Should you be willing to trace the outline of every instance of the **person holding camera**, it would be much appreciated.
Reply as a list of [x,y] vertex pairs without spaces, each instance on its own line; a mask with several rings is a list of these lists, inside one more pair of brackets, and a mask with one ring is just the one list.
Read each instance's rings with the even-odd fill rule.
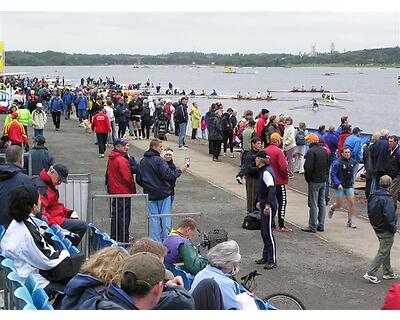
[[179,266],[183,270],[193,275],[195,275],[207,266],[208,262],[207,258],[200,256],[197,251],[191,240],[198,233],[197,222],[191,218],[184,218],[179,224],[176,230],[172,229],[167,239],[162,243],[168,250],[167,254],[164,259],[166,264]]

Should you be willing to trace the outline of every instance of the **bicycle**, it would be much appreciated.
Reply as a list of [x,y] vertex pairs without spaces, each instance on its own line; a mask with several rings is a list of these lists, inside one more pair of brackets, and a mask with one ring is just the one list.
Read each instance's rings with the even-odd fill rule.
[[[304,304],[301,300],[294,296],[290,294],[286,293],[275,293],[271,294],[261,300],[266,302],[274,307],[279,310],[307,310]],[[260,275],[256,269],[245,276],[241,277],[241,284],[247,291],[252,292],[254,291],[257,285],[255,278]]]

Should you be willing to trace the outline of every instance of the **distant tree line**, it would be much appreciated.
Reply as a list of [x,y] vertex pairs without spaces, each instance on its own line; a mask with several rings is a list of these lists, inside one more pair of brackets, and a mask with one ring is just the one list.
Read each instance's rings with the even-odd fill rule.
[[336,64],[341,65],[357,65],[361,66],[370,65],[387,65],[400,66],[400,48],[398,46],[391,48],[367,49],[341,53],[337,52],[329,53],[319,53],[314,56],[307,55],[275,54],[269,54],[265,53],[257,54],[243,54],[239,53],[229,54],[205,53],[195,52],[175,52],[157,55],[121,54],[106,55],[98,54],[69,54],[60,52],[48,51],[42,52],[10,51],[6,52],[6,66],[58,66],[87,65],[132,65],[136,64],[145,65],[189,65],[194,63],[198,65],[208,65],[213,64],[221,66],[238,66],[271,67],[283,66]]

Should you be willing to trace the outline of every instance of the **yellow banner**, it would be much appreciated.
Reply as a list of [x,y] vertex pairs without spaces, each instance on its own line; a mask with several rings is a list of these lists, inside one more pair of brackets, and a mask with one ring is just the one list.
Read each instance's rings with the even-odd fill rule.
[[0,73],[3,73],[4,72],[5,62],[4,44],[4,42],[2,41],[0,41]]

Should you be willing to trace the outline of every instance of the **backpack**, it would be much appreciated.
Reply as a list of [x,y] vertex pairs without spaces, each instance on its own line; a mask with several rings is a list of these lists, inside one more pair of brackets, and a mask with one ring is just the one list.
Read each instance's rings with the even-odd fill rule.
[[243,229],[252,230],[260,230],[261,228],[261,217],[259,211],[254,211],[254,212],[247,214],[245,218],[244,219],[242,226]]
[[296,145],[300,146],[302,145],[306,145],[305,134],[306,133],[302,130],[298,130],[297,135],[296,133],[295,139]]
[[207,233],[208,246],[208,250],[209,249],[220,243],[224,242],[228,240],[228,234],[226,230],[224,229],[213,229]]

